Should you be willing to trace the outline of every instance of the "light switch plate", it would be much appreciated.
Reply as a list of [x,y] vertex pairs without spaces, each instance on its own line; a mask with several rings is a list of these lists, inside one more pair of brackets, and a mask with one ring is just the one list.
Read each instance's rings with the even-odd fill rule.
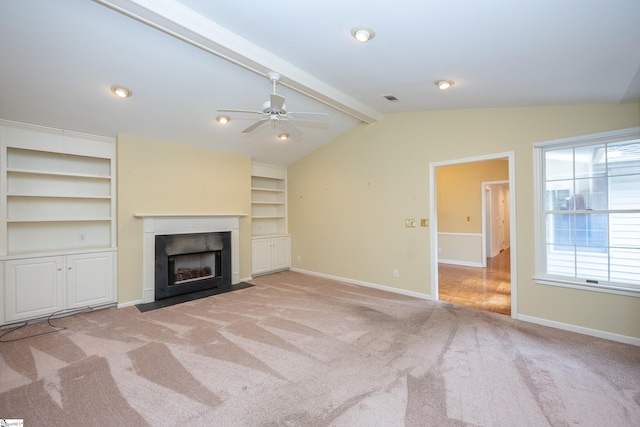
[[414,219],[405,219],[405,227],[415,227],[416,225],[416,220]]

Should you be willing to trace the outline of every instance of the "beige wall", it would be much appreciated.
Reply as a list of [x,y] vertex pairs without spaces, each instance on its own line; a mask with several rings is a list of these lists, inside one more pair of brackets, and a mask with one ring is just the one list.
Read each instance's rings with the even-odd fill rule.
[[[428,228],[404,228],[404,218],[427,218],[429,210],[429,163],[514,151],[516,183],[510,194],[516,201],[516,236],[510,236],[516,244],[517,264],[518,314],[640,338],[640,298],[615,295],[534,284],[533,143],[542,141],[640,125],[640,103],[618,105],[595,105],[437,111],[385,115],[381,121],[368,125],[361,125],[293,165],[289,169],[289,230],[292,235],[292,262],[294,268],[426,294],[430,294],[430,239]],[[393,269],[401,271],[398,278],[393,277]]]
[[[142,297],[142,219],[134,218],[134,214],[181,213],[251,213],[250,192],[251,158],[182,145],[178,145],[126,135],[119,135],[117,144],[118,230],[118,300],[120,304],[140,301]],[[251,275],[250,216],[240,219],[240,277],[245,278]]]
[[[509,180],[508,161],[500,159],[436,167],[438,232],[465,233],[482,233],[482,200],[484,192],[481,186],[482,182]],[[470,217],[469,222],[466,217]]]

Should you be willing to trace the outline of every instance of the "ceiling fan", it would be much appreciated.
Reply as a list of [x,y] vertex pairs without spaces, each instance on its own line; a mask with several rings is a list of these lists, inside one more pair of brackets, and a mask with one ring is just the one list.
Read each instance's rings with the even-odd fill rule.
[[218,109],[217,112],[236,113],[245,113],[256,114],[263,117],[242,131],[242,133],[250,133],[264,124],[271,123],[273,127],[279,126],[286,132],[292,135],[299,136],[304,133],[290,122],[298,120],[303,121],[324,122],[328,122],[328,114],[324,113],[309,113],[311,112],[300,113],[288,112],[285,105],[285,98],[276,93],[276,86],[280,79],[280,74],[275,72],[268,72],[267,76],[273,84],[273,91],[270,95],[270,99],[263,104],[262,111],[231,109]]

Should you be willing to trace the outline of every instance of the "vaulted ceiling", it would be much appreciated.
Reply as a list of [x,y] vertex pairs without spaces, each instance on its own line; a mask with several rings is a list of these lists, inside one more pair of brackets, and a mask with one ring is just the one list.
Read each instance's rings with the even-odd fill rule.
[[[359,0],[213,2],[206,0],[3,0],[0,5],[0,118],[106,136],[124,133],[251,156],[256,161],[289,165],[354,127],[377,121],[386,113],[429,110],[570,104],[638,102],[640,98],[640,2],[636,0],[452,0],[444,2],[428,0],[368,1]],[[282,142],[275,137],[282,131],[267,124],[248,134],[241,133],[260,116],[243,113],[230,114],[232,119],[225,127],[216,122],[217,109],[261,110],[273,88],[265,73],[273,70],[283,76],[275,91],[286,98],[287,111],[328,113],[328,123],[294,122],[304,135]],[[375,37],[364,45],[355,41],[350,32],[359,25],[374,30]],[[109,88],[120,84],[133,90],[133,96],[124,100],[114,96]],[[454,86],[443,92],[433,82],[442,79],[455,80]]]

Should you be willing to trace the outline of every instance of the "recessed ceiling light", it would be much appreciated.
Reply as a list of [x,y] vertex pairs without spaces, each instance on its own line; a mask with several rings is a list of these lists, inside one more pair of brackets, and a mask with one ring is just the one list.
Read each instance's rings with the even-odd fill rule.
[[442,90],[445,90],[449,88],[454,85],[455,82],[451,80],[439,80],[435,82],[435,83],[438,88]]
[[374,38],[375,36],[375,32],[371,29],[363,27],[356,27],[351,30],[351,34],[357,41],[361,43],[365,43]]
[[283,140],[283,141],[288,139],[289,138],[289,134],[287,133],[283,133],[278,135],[278,139]]
[[132,91],[125,87],[115,85],[111,87],[112,94],[113,93],[117,96],[123,98],[127,98],[131,96],[132,96]]
[[220,123],[221,124],[225,124],[229,122],[230,120],[229,116],[221,115],[217,117],[216,116],[216,121]]

